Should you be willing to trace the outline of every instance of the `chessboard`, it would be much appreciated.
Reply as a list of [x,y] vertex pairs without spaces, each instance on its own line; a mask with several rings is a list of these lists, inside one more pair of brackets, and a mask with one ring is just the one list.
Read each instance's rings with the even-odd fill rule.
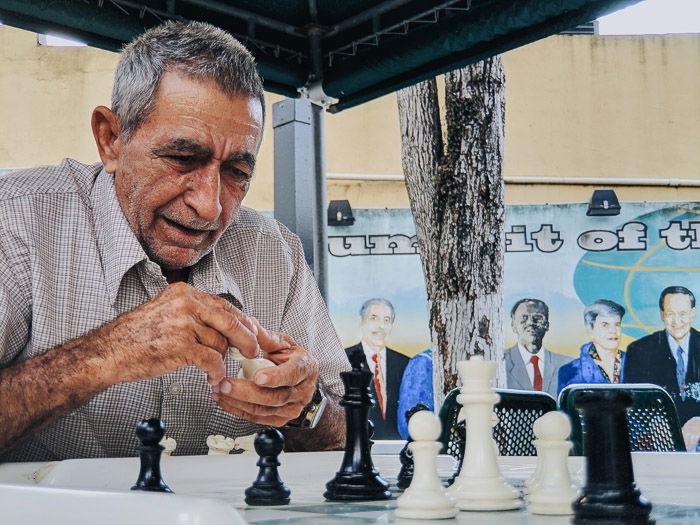
[[[344,502],[328,502],[323,497],[326,482],[332,479],[342,460],[343,452],[320,452],[316,453],[283,453],[280,457],[280,475],[291,492],[291,503],[285,506],[251,507],[244,503],[244,491],[255,478],[257,454],[245,454],[222,456],[176,456],[163,458],[161,466],[163,477],[175,493],[174,497],[213,498],[224,501],[236,508],[250,525],[270,525],[282,523],[292,525],[374,524],[413,523],[417,525],[428,523],[448,525],[455,523],[562,525],[571,522],[568,516],[534,516],[525,509],[505,512],[460,512],[455,519],[434,521],[399,520],[395,517],[396,497],[400,494],[395,483],[400,466],[398,454],[373,455],[374,466],[391,484],[392,498],[384,501]],[[700,487],[700,454],[678,453],[633,453],[636,480],[642,491],[654,504],[652,515],[657,524],[670,523],[682,525],[700,522],[700,502],[696,496]],[[51,464],[0,464],[0,483],[35,483],[41,486],[121,492],[127,498],[134,496],[130,490],[139,472],[139,458],[68,460]],[[518,489],[534,472],[536,457],[500,457],[498,461],[505,478]],[[584,475],[583,457],[569,457],[568,461],[574,482],[581,484]],[[450,456],[438,456],[438,473],[442,479],[448,479],[455,463]]]

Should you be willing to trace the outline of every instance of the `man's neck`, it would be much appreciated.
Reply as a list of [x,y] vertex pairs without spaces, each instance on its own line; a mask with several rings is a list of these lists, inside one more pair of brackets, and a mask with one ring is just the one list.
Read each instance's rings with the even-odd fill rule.
[[529,353],[535,355],[540,352],[540,351],[542,347],[541,342],[540,344],[534,343],[521,343],[521,346]]
[[366,341],[362,340],[362,345],[363,343],[364,347],[370,350],[374,353],[376,353],[380,352],[384,350],[385,346],[380,346],[374,345]]
[[176,282],[187,282],[189,275],[189,268],[185,268],[175,269],[168,269],[162,268],[162,272],[166,279],[169,284],[172,284]]

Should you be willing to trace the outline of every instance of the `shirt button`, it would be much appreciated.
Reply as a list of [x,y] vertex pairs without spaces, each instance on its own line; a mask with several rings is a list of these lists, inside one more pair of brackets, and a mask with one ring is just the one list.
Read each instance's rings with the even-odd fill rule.
[[175,396],[179,395],[182,391],[182,385],[178,382],[172,382],[168,387],[168,391],[171,395]]
[[146,270],[147,274],[153,277],[157,275],[159,273],[157,267],[152,263],[148,263],[146,267]]

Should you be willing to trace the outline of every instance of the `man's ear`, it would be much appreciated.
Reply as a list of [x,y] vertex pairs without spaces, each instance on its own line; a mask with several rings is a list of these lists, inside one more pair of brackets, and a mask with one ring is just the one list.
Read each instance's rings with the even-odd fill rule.
[[91,121],[91,125],[98,152],[107,173],[114,173],[117,169],[122,143],[119,132],[120,128],[118,116],[108,108],[104,106],[98,106],[93,110]]

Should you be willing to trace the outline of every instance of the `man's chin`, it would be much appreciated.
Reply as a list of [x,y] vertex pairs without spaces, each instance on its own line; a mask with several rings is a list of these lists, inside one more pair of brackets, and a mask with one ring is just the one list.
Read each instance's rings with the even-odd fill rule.
[[188,248],[176,247],[170,246],[147,254],[149,258],[164,269],[169,270],[176,270],[192,266],[201,260],[205,255],[211,251],[211,248],[205,251]]

